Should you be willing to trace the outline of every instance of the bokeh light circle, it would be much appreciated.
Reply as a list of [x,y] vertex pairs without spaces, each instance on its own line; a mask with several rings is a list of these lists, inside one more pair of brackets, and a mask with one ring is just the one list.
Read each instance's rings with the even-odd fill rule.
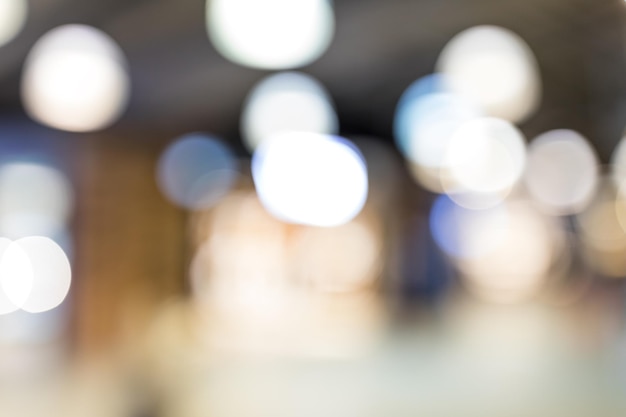
[[533,199],[544,209],[552,214],[563,215],[571,214],[581,211],[593,197],[598,183],[599,171],[599,164],[598,159],[593,149],[586,139],[576,132],[569,130],[554,130],[541,135],[532,142],[529,148],[528,162],[525,177],[526,186]]
[[27,17],[28,9],[28,4],[26,0],[0,0],[0,46],[4,45],[11,41],[20,32],[24,25]]
[[27,254],[20,245],[6,238],[0,238],[0,314],[7,314],[19,310],[22,305],[26,302],[33,287],[35,278],[33,269]]
[[450,41],[441,53],[437,66],[439,71],[448,78],[452,91],[475,101],[481,105],[486,114],[513,122],[519,122],[525,119],[537,109],[541,96],[541,82],[537,63],[533,53],[523,39],[509,30],[495,26],[477,26],[461,32]]
[[346,223],[355,217],[364,206],[368,193],[368,181],[367,168],[362,156],[350,142],[342,138],[311,133],[294,133],[279,134],[261,145],[254,154],[252,164],[252,173],[256,189],[262,203],[270,213],[283,221],[300,224],[331,227]]
[[397,145],[404,155],[414,162],[424,166],[437,168],[441,166],[444,155],[449,139],[457,128],[464,123],[481,115],[478,107],[465,98],[452,93],[448,87],[444,77],[436,73],[422,78],[411,84],[403,94],[397,106],[394,122],[394,132]]
[[72,209],[74,198],[71,185],[65,175],[56,169],[46,165],[30,162],[10,162],[0,166],[0,231],[1,235],[13,239],[31,235],[41,235],[53,237],[65,230]]
[[121,50],[110,37],[98,29],[84,25],[71,24],[58,27],[42,36],[33,47],[26,60],[23,71],[21,88],[23,105],[31,117],[44,124],[58,129],[77,132],[90,131],[106,128],[117,120],[125,108],[128,100],[130,80],[126,70],[126,60]]
[[469,247],[473,244],[472,239],[479,241],[497,239],[498,243],[494,248],[483,256],[463,259],[457,263],[467,287],[478,296],[489,301],[501,303],[509,303],[523,301],[538,294],[545,284],[555,255],[557,240],[555,231],[548,219],[544,217],[528,203],[524,201],[507,202],[508,224],[504,230],[501,229],[501,222],[496,218],[487,219],[479,233],[469,236]]
[[605,182],[602,187],[597,199],[584,211],[578,215],[578,219],[582,238],[591,246],[598,251],[620,251],[626,249],[626,235],[620,226],[619,215],[618,211],[616,210],[617,194],[612,185]]
[[[525,169],[526,157],[525,139],[519,130],[506,121],[494,118],[479,118],[466,123],[456,130],[448,145],[445,162],[445,166],[450,174],[449,178],[442,179],[444,189],[452,196],[456,194],[481,194],[491,196],[505,196],[519,181]],[[500,199],[488,198],[496,204]]]
[[20,239],[14,242],[27,254],[34,276],[33,285],[26,300],[20,307],[27,312],[38,313],[54,309],[64,301],[70,289],[72,273],[69,259],[61,247],[50,238],[34,236]]
[[450,140],[455,131],[466,122],[481,116],[479,107],[464,97],[452,93],[448,87],[444,77],[438,74],[434,74],[422,78],[412,84],[403,94],[397,106],[394,121],[394,133],[397,146],[408,161],[411,173],[420,184],[431,191],[441,192],[440,177],[447,175],[443,166],[446,151]]
[[252,151],[266,139],[277,133],[294,131],[330,134],[336,134],[338,130],[338,120],[330,96],[324,87],[313,78],[303,73],[289,72],[272,75],[266,78],[257,84],[246,99],[241,118],[241,131],[244,142],[248,149]]
[[626,206],[622,197],[612,178],[604,177],[600,180],[595,197],[587,207],[581,212],[576,214],[579,235],[585,249],[586,259],[596,271],[605,276],[619,278],[626,277],[626,258],[624,254],[626,250],[626,232],[623,226],[623,221],[626,217]]
[[623,137],[617,145],[612,155],[611,160],[611,171],[612,179],[615,185],[620,189],[626,182],[626,137]]
[[164,195],[172,202],[178,206],[192,210],[200,210],[209,208],[226,195],[236,181],[237,175],[237,164],[231,151],[224,143],[210,136],[195,133],[183,136],[177,140],[164,151],[159,160],[157,168],[157,182]]
[[[431,210],[430,217],[430,228],[434,239],[438,246],[449,256],[460,259],[467,258],[476,258],[492,252],[504,239],[509,226],[509,215],[505,205],[499,205],[483,210],[472,210],[458,205],[445,194],[437,198]],[[487,228],[491,229],[485,234]]]
[[298,67],[311,63],[325,52],[333,38],[335,21],[331,2],[326,0],[207,0],[207,27],[210,39],[217,50],[224,56],[235,63],[256,68],[278,70]]
[[0,314],[6,314],[20,309],[32,313],[40,313],[52,310],[60,305],[65,299],[70,289],[72,272],[70,262],[62,248],[52,240],[46,237],[32,236],[13,241],[0,237]]

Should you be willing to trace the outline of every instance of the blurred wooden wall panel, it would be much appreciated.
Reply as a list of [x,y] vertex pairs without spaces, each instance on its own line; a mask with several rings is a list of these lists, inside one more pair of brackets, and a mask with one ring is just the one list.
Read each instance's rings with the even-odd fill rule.
[[97,352],[111,348],[117,344],[141,336],[141,332],[158,307],[170,297],[182,293],[184,287],[185,213],[170,204],[159,192],[155,179],[155,167],[163,142],[139,141],[135,138],[111,137],[93,137],[85,139],[78,152],[77,175],[76,252],[74,297],[74,339],[79,352]]

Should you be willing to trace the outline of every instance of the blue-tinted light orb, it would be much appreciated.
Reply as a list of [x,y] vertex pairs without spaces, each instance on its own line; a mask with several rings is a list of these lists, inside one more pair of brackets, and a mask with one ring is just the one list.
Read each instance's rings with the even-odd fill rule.
[[[459,206],[446,195],[441,195],[435,202],[431,210],[430,219],[430,227],[433,238],[439,247],[448,255],[454,258],[463,259],[477,258],[485,255],[494,250],[500,241],[505,237],[509,221],[508,211],[501,205],[484,210],[472,210]],[[484,233],[486,227],[492,229],[488,235]]]
[[430,167],[436,167],[440,166],[448,139],[459,125],[481,115],[479,108],[467,99],[456,95],[451,92],[444,77],[438,74],[431,74],[418,80],[408,87],[402,96],[397,106],[394,122],[394,133],[397,145],[403,154],[409,159],[416,163]]
[[31,162],[13,161],[0,165],[0,235],[11,239],[15,239],[31,235],[36,235],[52,237],[65,230],[70,217],[74,200],[72,187],[66,176],[60,171],[52,166]]
[[181,138],[169,146],[162,155],[159,161],[157,169],[157,181],[161,190],[169,200],[178,206],[192,210],[208,209],[226,195],[233,185],[237,177],[237,167],[233,154],[225,144],[213,137],[200,134],[189,134]]

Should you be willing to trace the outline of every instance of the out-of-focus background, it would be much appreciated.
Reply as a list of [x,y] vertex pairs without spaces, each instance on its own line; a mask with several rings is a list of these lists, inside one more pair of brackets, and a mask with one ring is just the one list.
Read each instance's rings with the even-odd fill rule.
[[0,0],[0,416],[48,417],[515,416],[623,416],[626,411],[626,145],[626,3],[621,0],[384,0]]

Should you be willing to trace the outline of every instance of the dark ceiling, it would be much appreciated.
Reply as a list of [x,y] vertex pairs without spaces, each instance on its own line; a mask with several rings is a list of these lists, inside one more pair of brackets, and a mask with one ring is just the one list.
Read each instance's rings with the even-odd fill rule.
[[[333,44],[320,60],[302,70],[315,76],[328,88],[336,103],[343,133],[375,136],[390,141],[394,107],[404,89],[414,80],[433,71],[438,54],[447,41],[459,31],[477,24],[496,24],[512,29],[527,41],[537,56],[544,84],[544,97],[541,110],[521,126],[529,137],[553,128],[574,128],[587,135],[596,146],[605,163],[626,124],[626,76],[625,53],[626,3],[622,0],[352,0],[335,0],[336,32]],[[64,23],[86,23],[105,30],[118,42],[128,57],[133,85],[131,104],[123,119],[111,129],[175,135],[190,130],[209,130],[234,141],[238,140],[238,120],[243,100],[250,88],[268,72],[240,67],[222,58],[210,44],[205,31],[204,0],[30,0],[31,10],[26,27],[16,40],[0,49],[0,107],[6,111],[21,112],[19,100],[19,80],[21,66],[30,47],[47,30]]]

